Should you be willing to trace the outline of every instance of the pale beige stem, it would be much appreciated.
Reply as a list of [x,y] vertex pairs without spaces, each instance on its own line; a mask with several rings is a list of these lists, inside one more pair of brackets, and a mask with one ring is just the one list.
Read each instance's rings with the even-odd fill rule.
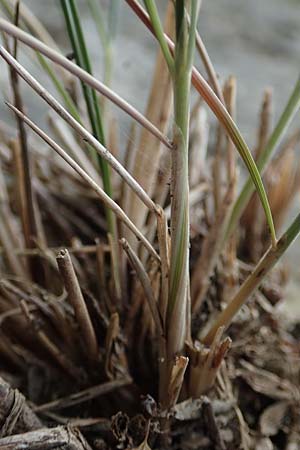
[[112,209],[112,210],[121,221],[135,234],[138,239],[142,241],[145,246],[154,257],[159,260],[160,259],[153,247],[149,242],[130,220],[118,204],[113,201],[97,184],[64,150],[26,116],[12,105],[8,104],[11,109],[22,118],[27,125],[36,133],[52,148],[77,172],[96,193],[101,199],[105,205]]
[[170,141],[149,121],[131,105],[94,77],[69,60],[59,53],[32,36],[0,17],[0,30],[8,34],[21,41],[33,49],[41,53],[70,72],[77,77],[107,98],[115,104],[154,135],[168,147],[172,148]]
[[0,54],[5,60],[35,91],[40,96],[76,131],[96,150],[98,154],[105,159],[108,163],[127,183],[151,211],[156,211],[156,207],[154,203],[143,189],[122,165],[93,135],[80,124],[36,79],[3,48],[0,45]]
[[98,358],[98,344],[94,328],[84,300],[80,286],[68,251],[64,248],[57,256],[57,262],[62,279],[67,292],[69,300],[73,307],[80,328],[82,332],[83,338],[86,346],[86,350],[89,356],[91,361],[96,361]]

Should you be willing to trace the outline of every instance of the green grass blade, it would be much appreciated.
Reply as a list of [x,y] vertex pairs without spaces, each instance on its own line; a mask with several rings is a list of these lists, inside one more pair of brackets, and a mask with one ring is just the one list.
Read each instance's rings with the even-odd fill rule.
[[[75,0],[61,0],[61,4],[63,11],[69,35],[75,56],[78,65],[92,75],[92,69],[83,33]],[[105,145],[105,138],[102,120],[100,112],[100,108],[95,90],[91,88],[84,83],[81,83],[89,117],[94,137],[102,144]],[[116,218],[110,209],[106,206],[105,210],[108,229],[112,236],[113,240],[113,245],[112,250],[116,261],[118,257],[118,232]],[[112,190],[109,167],[106,161],[101,157],[97,155],[102,175],[103,185],[105,193],[112,198]],[[118,273],[117,285],[120,286],[120,279]],[[117,297],[119,297],[118,293],[116,292]]]
[[174,60],[169,48],[167,42],[165,38],[163,29],[157,9],[156,5],[154,0],[144,0],[144,3],[150,17],[154,32],[160,45],[162,51],[169,69],[170,73],[172,74],[174,70]]
[[[182,350],[187,335],[189,271],[189,247],[190,243],[189,224],[189,187],[188,164],[189,130],[190,101],[192,64],[195,46],[195,30],[190,27],[196,28],[197,17],[191,18],[191,27],[189,26],[183,0],[176,0],[175,5],[176,35],[176,42],[174,56],[173,85],[174,89],[174,131],[173,136],[174,146],[172,154],[171,190],[172,194],[171,207],[171,248],[169,294],[167,314],[168,338],[168,357],[173,358],[175,354]],[[197,15],[197,6],[199,2],[195,0],[192,4],[196,9],[192,9],[193,14]]]
[[[91,74],[92,74],[92,69],[84,38],[77,8],[74,0],[61,0],[61,3],[64,14],[69,35],[75,56],[78,65]],[[85,99],[92,130],[95,137],[105,146],[105,140],[103,127],[98,100],[94,90],[82,83],[82,87]],[[105,192],[110,196],[112,196],[112,190],[111,186],[109,168],[106,162],[101,158],[99,158],[99,162],[102,174]],[[110,222],[111,217],[109,219]]]
[[[264,151],[262,152],[260,157],[257,162],[258,169],[262,175],[272,155],[280,143],[286,131],[298,110],[300,106],[300,78],[299,78],[284,110],[272,134]],[[250,178],[248,178],[243,187],[234,205],[231,216],[226,233],[225,238],[226,240],[234,230],[251,196],[254,191],[254,187]]]
[[[259,172],[253,159],[250,151],[237,126],[228,113],[226,109],[219,99],[215,94],[206,81],[197,70],[193,66],[192,73],[192,81],[194,86],[222,125],[223,125],[243,160],[248,170],[256,188],[264,209],[268,225],[270,229],[273,245],[275,245],[276,239],[274,224],[268,200]],[[145,11],[136,0],[126,0],[127,3],[155,36],[154,28]],[[170,49],[170,50],[174,50],[174,44],[168,36],[164,35]],[[181,7],[183,7],[184,2],[181,0]]]
[[81,123],[81,118],[76,106],[72,99],[70,95],[56,75],[54,71],[44,57],[40,53],[36,52],[39,61],[43,70],[47,73],[58,93],[61,97],[67,109],[77,121]]
[[88,5],[93,19],[103,48],[104,54],[104,82],[107,86],[111,86],[112,77],[113,55],[113,43],[115,39],[117,31],[118,19],[119,12],[120,2],[119,0],[111,0],[109,6],[108,11],[106,16],[104,17],[103,13],[103,9],[97,0],[87,0]]

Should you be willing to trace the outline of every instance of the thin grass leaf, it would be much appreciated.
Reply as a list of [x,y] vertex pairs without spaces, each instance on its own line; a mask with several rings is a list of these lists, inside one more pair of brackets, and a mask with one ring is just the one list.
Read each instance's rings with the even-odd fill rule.
[[142,188],[111,153],[90,133],[79,123],[75,120],[71,114],[66,111],[52,95],[20,64],[0,45],[0,54],[10,66],[12,66],[17,73],[49,104],[54,111],[55,111],[70,125],[107,161],[132,188],[139,197],[152,212],[156,212],[156,206],[147,194]]
[[182,351],[187,332],[186,325],[189,279],[189,189],[188,164],[190,94],[192,62],[195,45],[195,33],[199,2],[197,1],[192,2],[191,11],[191,23],[189,27],[183,1],[177,0],[175,4],[176,34],[176,43],[175,47],[173,80],[174,86],[174,131],[173,136],[174,148],[172,152],[171,199],[171,249],[170,282],[167,317],[168,329],[168,349],[169,357],[173,358],[176,353]]
[[[192,81],[194,86],[204,100],[226,130],[243,160],[250,174],[259,196],[264,209],[271,236],[273,247],[276,243],[276,235],[271,211],[267,196],[259,172],[248,147],[237,126],[228,113],[226,109],[214,92],[203,77],[194,67],[192,73]],[[136,0],[126,0],[127,3],[153,34],[155,35],[152,24],[147,14]],[[165,37],[171,50],[174,51],[174,43],[165,34]]]
[[[38,52],[36,52],[38,60],[40,64],[43,69],[48,75],[57,91],[64,101],[65,104],[68,109],[77,120],[80,121],[80,115],[75,104],[69,93],[65,88],[63,84],[53,70],[44,57]],[[45,43],[50,43],[58,49],[51,37],[43,26],[40,22],[28,9],[24,4],[20,4],[20,14],[22,21],[29,31],[43,39]],[[13,8],[9,6],[9,2],[5,0],[0,0],[0,3],[8,16],[13,20]]]
[[[129,166],[134,177],[145,190],[151,198],[155,198],[155,191],[157,187],[157,179],[163,165],[164,173],[167,179],[170,172],[163,160],[164,157],[170,159],[170,155],[165,152],[162,144],[152,135],[147,130],[143,129],[140,134],[138,142],[136,146],[135,153],[132,157],[132,166]],[[168,130],[171,119],[172,111],[172,79],[163,55],[160,49],[157,54],[148,103],[145,112],[146,117],[165,134]],[[131,190],[129,193],[125,193],[128,207],[124,208],[128,213],[135,224],[140,228],[144,227],[148,216],[148,211],[135,196]],[[174,31],[174,9],[172,3],[169,2],[166,12],[164,27],[168,34],[173,35]],[[154,238],[156,224],[155,217],[151,218],[153,225],[153,236]],[[163,204],[165,200],[156,198],[156,203]],[[149,165],[149,154],[154,164]],[[147,221],[147,229],[149,230],[150,223]],[[149,241],[153,240],[148,233]]]
[[159,311],[157,302],[152,288],[150,279],[146,272],[142,263],[127,241],[123,237],[121,240],[121,244],[128,257],[129,260],[133,268],[136,272],[138,278],[143,288],[154,322],[156,326],[156,331],[159,337],[164,335],[164,329],[162,319]]
[[169,69],[170,73],[172,74],[174,70],[174,60],[167,43],[162,26],[155,2],[154,0],[144,0],[144,3],[148,12],[156,37],[159,43]]
[[111,208],[116,215],[136,236],[145,246],[156,260],[160,261],[160,259],[156,252],[150,243],[131,221],[118,204],[113,201],[95,182],[62,148],[45,133],[26,116],[12,105],[8,103],[6,104],[37,134],[71,166],[87,183],[96,193],[101,199],[106,206]]
[[[88,0],[87,2],[89,6],[93,20],[94,20],[103,49],[104,53],[104,81],[107,86],[111,85],[112,78],[113,64],[113,45],[117,32],[119,11],[120,7],[120,0],[110,0],[108,10],[106,17],[103,17],[103,9],[97,0]],[[105,27],[105,23],[107,24]]]
[[225,105],[222,89],[219,83],[217,75],[208,53],[204,43],[200,35],[197,30],[196,35],[196,47],[207,73],[211,86],[218,97],[223,104]]
[[77,121],[81,123],[81,118],[77,108],[72,98],[63,84],[56,75],[54,71],[43,56],[37,51],[37,57],[44,71],[47,73],[58,93],[61,97],[65,105],[68,110]]
[[[105,19],[103,16],[103,9],[99,4],[98,0],[87,0],[88,5],[90,9],[91,15],[93,19],[103,48],[104,54],[104,81],[107,86],[111,86],[112,70],[112,41],[114,37],[114,29],[112,29],[110,34],[105,25]],[[113,5],[120,2],[113,0],[110,1],[111,5],[110,9],[114,10],[115,6]],[[109,19],[109,30],[112,25],[110,16]]]
[[[76,4],[74,0],[61,0],[61,4],[64,14],[68,32],[77,63],[78,65],[92,75],[92,69],[82,29]],[[82,82],[81,83],[90,122],[93,134],[98,141],[104,145],[105,145],[105,141],[104,130],[100,111],[97,97],[95,91]],[[98,155],[98,160],[102,175],[104,190],[112,198],[112,190],[109,167],[106,161],[104,161],[102,157]],[[109,230],[116,239],[117,237],[117,227],[114,216],[108,208],[106,211],[106,216]]]
[[[20,22],[25,25],[30,32],[46,44],[50,46],[58,51],[59,47],[57,46],[56,42],[41,22],[21,0],[20,5]],[[13,22],[15,5],[15,0],[0,0],[1,7],[9,19],[10,18]]]
[[[293,91],[283,112],[265,148],[261,153],[257,162],[257,166],[260,173],[263,174],[272,155],[280,143],[286,131],[299,109],[300,105],[300,77],[297,81]],[[251,180],[248,178],[234,205],[228,227],[225,236],[225,241],[229,237],[234,230],[254,190]]]
[[220,314],[213,324],[208,332],[202,340],[206,345],[210,345],[214,339],[214,337],[219,327],[224,326],[226,330],[235,316],[246,301],[265,278],[266,276],[283,255],[295,239],[296,239],[300,232],[300,215],[299,213],[285,233],[281,237],[278,241],[275,248],[270,247],[236,294],[226,307]]
[[41,53],[80,79],[107,98],[129,115],[142,126],[159,139],[164,145],[170,149],[172,149],[172,145],[168,138],[162,133],[148,120],[131,105],[113,91],[98,80],[69,60],[61,54],[29,34],[21,30],[2,18],[0,18],[0,29],[10,35],[23,42],[24,44]]
[[63,282],[65,288],[68,294],[69,300],[73,307],[85,344],[91,362],[97,362],[99,351],[96,334],[84,299],[76,273],[69,253],[67,249],[63,249],[57,255],[56,259]]

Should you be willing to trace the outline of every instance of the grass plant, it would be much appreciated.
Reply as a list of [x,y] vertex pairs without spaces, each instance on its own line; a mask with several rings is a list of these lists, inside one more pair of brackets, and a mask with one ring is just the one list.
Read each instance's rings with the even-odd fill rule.
[[[289,415],[290,429],[298,440],[300,433],[295,417],[284,408],[297,408],[300,393],[295,381],[300,372],[298,361],[291,373],[282,369],[282,357],[291,365],[296,353],[293,337],[274,315],[284,274],[280,260],[300,232],[299,214],[277,240],[276,234],[299,187],[300,169],[294,150],[299,142],[299,130],[286,137],[287,131],[300,106],[300,80],[296,84],[274,130],[270,130],[272,98],[269,90],[265,92],[258,127],[258,144],[252,153],[235,122],[237,83],[233,76],[221,84],[197,27],[201,0],[169,0],[163,23],[156,0],[126,0],[124,7],[155,36],[158,51],[145,114],[117,94],[113,86],[113,50],[121,1],[111,0],[106,8],[95,0],[87,2],[103,47],[104,83],[95,75],[90,50],[85,37],[76,0],[61,0],[60,9],[75,62],[65,57],[38,19],[22,2],[1,0],[0,30],[5,44],[0,47],[1,64],[8,67],[13,96],[6,103],[16,118],[15,130],[0,121],[0,268],[0,354],[6,364],[3,372],[13,387],[0,380],[1,413],[12,421],[0,439],[0,450],[32,442],[37,450],[62,445],[67,449],[109,449],[192,448],[191,429],[204,449],[233,449],[237,438],[239,447],[259,449],[267,408],[262,395],[277,399],[271,406]],[[44,101],[49,115],[50,132],[31,119],[22,96],[25,88]],[[19,60],[19,41],[54,84],[55,96]],[[118,139],[118,128],[109,108],[110,101],[130,117],[133,132],[125,146]],[[17,386],[26,394],[24,418],[14,417],[14,409],[7,406],[11,397],[19,401]],[[241,190],[237,190],[238,151],[249,173]],[[213,139],[209,139],[208,110],[213,112],[217,124]],[[255,432],[247,432],[246,421],[254,412],[260,415],[259,427],[249,421]],[[276,433],[262,436],[277,447],[282,428]],[[245,388],[253,400],[254,410],[241,397]],[[197,51],[207,74],[200,74],[196,66]],[[262,358],[276,345],[273,361]],[[193,88],[198,97],[191,101]],[[224,422],[231,433],[224,433]],[[149,157],[154,163],[149,172]]]

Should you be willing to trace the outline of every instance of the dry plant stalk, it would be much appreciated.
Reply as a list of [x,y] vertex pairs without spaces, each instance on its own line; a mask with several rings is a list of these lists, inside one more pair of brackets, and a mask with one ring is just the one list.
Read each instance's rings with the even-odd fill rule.
[[62,447],[68,450],[92,450],[87,442],[82,435],[79,430],[68,427],[55,427],[57,428],[46,429],[42,428],[38,430],[11,436],[0,439],[0,450],[14,450],[18,449],[31,450],[49,450]]
[[98,357],[98,345],[96,335],[84,300],[76,274],[68,251],[65,249],[60,251],[56,258],[57,262],[64,286],[68,294],[68,298],[74,309],[75,315],[78,321],[79,326],[82,333],[88,354],[91,361],[97,361]]

